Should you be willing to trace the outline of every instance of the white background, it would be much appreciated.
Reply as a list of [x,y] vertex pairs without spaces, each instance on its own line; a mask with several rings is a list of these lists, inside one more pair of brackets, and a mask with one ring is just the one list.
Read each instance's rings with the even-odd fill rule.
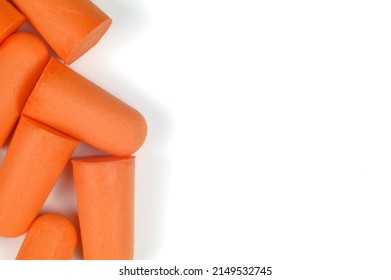
[[[142,112],[148,121],[149,133],[146,143],[137,154],[136,237],[136,259],[220,263],[225,261],[273,267],[275,279],[390,279],[391,249],[391,171],[391,7],[388,1],[351,1],[345,0],[307,1],[149,0],[94,0],[96,4],[113,18],[113,25],[97,46],[75,63],[71,67]],[[75,207],[71,170],[68,166],[45,206],[45,210],[63,213],[74,219]],[[14,259],[22,239],[0,239],[0,259]],[[83,144],[75,155],[89,155],[98,152]]]

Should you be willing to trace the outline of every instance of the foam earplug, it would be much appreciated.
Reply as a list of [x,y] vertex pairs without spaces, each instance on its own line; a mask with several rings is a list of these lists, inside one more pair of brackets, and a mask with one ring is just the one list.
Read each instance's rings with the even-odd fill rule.
[[68,65],[80,57],[97,43],[111,25],[112,20],[95,5],[89,0],[32,0],[12,0],[14,4],[18,7],[36,29],[44,38],[58,55]]
[[129,156],[139,149],[145,140],[147,132],[147,127],[145,119],[139,112],[80,75],[68,67],[54,59],[51,59],[43,72],[22,113],[39,121],[110,154],[116,156]]
[[33,223],[29,229],[15,260],[71,260],[77,244],[77,233],[75,228],[71,221],[69,221],[66,217],[55,214],[45,214],[38,217]]
[[[0,43],[6,38],[13,33],[22,25],[25,20],[25,17],[15,8],[6,0],[0,0]],[[0,65],[2,65],[1,62]]]
[[79,217],[83,252],[84,259],[95,260],[124,260],[133,258],[134,234],[134,191],[135,157],[120,158],[110,157],[90,157],[88,158],[81,158],[72,160]]
[[65,167],[79,141],[71,137],[29,118],[22,116],[18,124],[3,162],[0,168],[0,236],[9,237],[15,237],[24,233],[35,219],[54,185]]
[[[0,147],[3,146],[8,136],[16,124],[27,100],[49,59],[48,51],[45,45],[36,36],[26,33],[15,33],[7,38],[0,47]],[[0,3],[0,13],[2,12],[1,7]]]

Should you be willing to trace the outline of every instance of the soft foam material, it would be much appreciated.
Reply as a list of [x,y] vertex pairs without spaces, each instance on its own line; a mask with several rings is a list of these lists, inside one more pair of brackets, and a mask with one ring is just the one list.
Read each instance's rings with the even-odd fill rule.
[[3,162],[0,168],[0,236],[9,237],[15,237],[25,233],[38,214],[45,201],[71,156],[79,141],[71,137],[29,118],[22,116],[18,124]]
[[93,260],[128,260],[133,258],[134,246],[134,191],[135,157],[118,158],[114,157],[91,157],[89,158],[81,158],[72,160],[79,216],[81,235],[84,259]]
[[25,21],[25,17],[15,8],[6,0],[0,0],[0,43],[10,35],[16,31],[23,23]]
[[48,51],[45,45],[34,35],[26,33],[15,33],[7,38],[0,47],[0,147],[2,147],[10,133],[15,126],[20,116],[26,102],[48,61]]
[[89,0],[36,0],[32,1],[20,0],[13,0],[13,2],[22,12],[58,55],[66,64],[70,64],[80,57],[96,44],[110,27],[112,20],[95,5]]
[[144,142],[147,132],[147,127],[145,119],[139,112],[66,66],[55,59],[51,59],[45,69],[23,110],[23,114],[39,121],[110,154],[116,156],[129,156],[138,150]]
[[66,217],[55,214],[44,214],[36,219],[30,228],[18,253],[16,260],[71,260],[77,244],[77,233],[73,224]]

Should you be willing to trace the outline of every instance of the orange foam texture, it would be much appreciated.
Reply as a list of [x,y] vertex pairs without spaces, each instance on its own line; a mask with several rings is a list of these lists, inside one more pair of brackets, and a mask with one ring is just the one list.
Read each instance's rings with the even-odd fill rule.
[[16,260],[71,260],[77,244],[77,232],[72,222],[62,215],[54,214],[45,214],[40,216],[33,222],[21,246],[17,255]]
[[135,157],[120,158],[114,157],[90,157],[88,158],[81,158],[72,160],[79,217],[83,252],[84,259],[91,260],[126,260],[133,259],[134,247],[134,193]]
[[12,0],[13,2],[43,37],[58,55],[66,64],[70,64],[79,58],[97,43],[109,28],[112,22],[110,18],[89,0],[36,0],[32,1],[20,0]]
[[15,33],[7,38],[0,47],[0,129],[0,147],[2,147],[10,133],[15,126],[20,116],[24,106],[27,100],[42,72],[49,60],[49,55],[46,46],[34,35],[26,33]]
[[25,20],[25,16],[23,15],[6,0],[0,0],[0,43],[6,38],[13,33],[22,25]]
[[138,150],[144,142],[147,134],[147,124],[141,113],[88,80],[55,59],[51,59],[42,74],[35,88],[29,98],[22,113],[45,124],[93,146],[114,156],[129,156]]
[[18,124],[15,132],[0,169],[0,236],[9,237],[15,237],[24,233],[29,227],[38,214],[45,201],[71,156],[79,141],[71,137],[29,118],[22,116]]

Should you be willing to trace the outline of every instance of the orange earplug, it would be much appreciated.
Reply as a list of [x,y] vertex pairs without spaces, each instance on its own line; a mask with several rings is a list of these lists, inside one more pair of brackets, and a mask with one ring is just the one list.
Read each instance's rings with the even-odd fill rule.
[[55,59],[51,59],[43,72],[24,109],[23,114],[39,121],[110,154],[116,156],[129,156],[139,149],[145,140],[147,132],[147,127],[145,119],[139,112],[80,75]]
[[25,17],[6,0],[0,0],[0,43],[7,37],[13,33],[22,25],[25,20]]
[[128,260],[133,258],[134,234],[134,191],[135,157],[120,158],[110,157],[90,157],[88,158],[81,158],[72,160],[73,167],[81,234],[82,244],[84,259],[93,260]]
[[44,214],[36,219],[31,226],[23,242],[15,260],[71,260],[77,244],[77,233],[75,227],[68,219],[63,216],[55,214]]
[[[26,33],[15,33],[7,38],[0,47],[0,138],[0,147],[3,146],[8,136],[16,124],[27,100],[49,59],[48,51],[46,47],[36,36]],[[3,1],[0,0],[0,13],[2,12],[1,7]]]
[[32,1],[20,0],[12,0],[13,2],[45,39],[58,55],[66,64],[70,64],[79,58],[97,43],[111,25],[112,20],[95,5],[89,0],[36,0]]
[[0,168],[0,236],[11,237],[15,237],[24,233],[35,219],[58,178],[65,167],[79,141],[75,139],[27,117],[22,116],[17,126],[16,130],[2,164]]

